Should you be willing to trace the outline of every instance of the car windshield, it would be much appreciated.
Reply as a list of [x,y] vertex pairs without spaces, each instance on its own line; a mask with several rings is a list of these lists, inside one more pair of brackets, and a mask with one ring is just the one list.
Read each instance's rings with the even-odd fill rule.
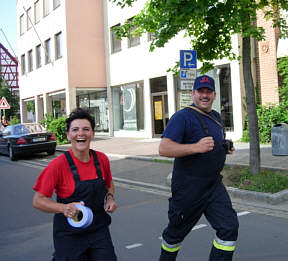
[[16,135],[32,133],[45,131],[45,129],[42,125],[38,124],[29,124],[25,125],[19,125],[14,127],[14,134]]

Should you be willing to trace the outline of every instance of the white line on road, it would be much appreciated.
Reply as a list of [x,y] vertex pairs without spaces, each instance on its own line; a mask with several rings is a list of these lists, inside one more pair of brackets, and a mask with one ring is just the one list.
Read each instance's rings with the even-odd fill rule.
[[139,247],[143,245],[143,244],[140,243],[136,243],[131,245],[126,246],[127,249],[131,249]]
[[195,226],[194,226],[192,230],[195,230],[200,229],[208,226],[205,224],[200,224]]
[[246,211],[241,212],[237,213],[238,218],[239,217],[245,215],[250,214],[250,212]]

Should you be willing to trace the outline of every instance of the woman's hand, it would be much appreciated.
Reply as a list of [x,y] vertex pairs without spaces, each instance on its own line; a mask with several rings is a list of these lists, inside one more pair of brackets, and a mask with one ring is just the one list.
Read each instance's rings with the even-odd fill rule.
[[64,204],[63,208],[63,212],[64,216],[66,216],[68,218],[72,218],[76,216],[79,212],[79,208],[78,210],[75,206],[75,204],[79,204],[84,205],[83,202],[71,202],[73,203]]
[[113,196],[109,195],[108,195],[106,199],[105,206],[105,211],[110,213],[114,212],[117,208],[117,205],[115,201]]

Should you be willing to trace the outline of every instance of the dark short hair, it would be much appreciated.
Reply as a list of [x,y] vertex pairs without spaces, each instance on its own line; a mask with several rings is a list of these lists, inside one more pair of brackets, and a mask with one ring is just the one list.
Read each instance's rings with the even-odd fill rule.
[[93,117],[91,115],[87,109],[79,108],[77,108],[72,111],[69,116],[66,120],[66,131],[68,132],[70,128],[71,123],[73,120],[80,119],[87,119],[90,123],[93,131],[95,128],[95,121]]

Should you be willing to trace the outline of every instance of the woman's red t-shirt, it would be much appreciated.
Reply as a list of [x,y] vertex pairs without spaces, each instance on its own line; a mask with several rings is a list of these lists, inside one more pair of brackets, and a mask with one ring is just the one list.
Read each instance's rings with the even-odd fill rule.
[[[58,196],[62,198],[66,198],[73,194],[75,187],[75,182],[67,160],[64,153],[49,163],[47,167],[42,171],[35,184],[33,188],[36,191],[50,198],[52,197],[54,191]],[[76,158],[73,153],[71,148],[69,152],[77,168],[78,173],[80,176],[80,180],[85,180],[94,179],[98,177],[94,163],[94,160],[92,154],[89,162],[82,162]],[[103,179],[104,179],[107,188],[110,188],[112,179],[110,167],[110,163],[108,158],[103,152],[96,151],[97,156],[99,161]]]

